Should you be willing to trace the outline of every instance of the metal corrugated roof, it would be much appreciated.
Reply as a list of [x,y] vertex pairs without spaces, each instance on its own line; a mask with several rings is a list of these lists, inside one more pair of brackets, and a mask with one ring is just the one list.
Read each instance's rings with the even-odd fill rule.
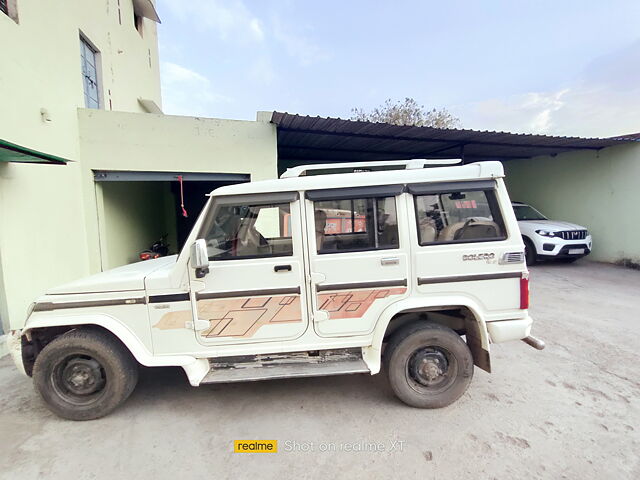
[[629,141],[640,141],[640,132],[636,133],[623,135],[612,137],[611,138],[616,140]]
[[405,126],[330,118],[304,116],[274,111],[270,121],[277,126],[278,152],[280,160],[287,164],[323,161],[354,161],[423,158],[442,158],[463,157],[466,162],[486,160],[505,160],[525,158],[542,155],[550,155],[577,150],[595,150],[639,140],[631,138],[593,138],[567,137],[462,129],[442,129],[427,127]]

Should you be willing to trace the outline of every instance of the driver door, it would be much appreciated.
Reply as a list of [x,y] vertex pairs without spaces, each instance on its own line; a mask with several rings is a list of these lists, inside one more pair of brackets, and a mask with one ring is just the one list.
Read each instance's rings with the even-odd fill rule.
[[195,334],[199,343],[212,346],[295,339],[304,333],[308,324],[304,285],[302,231],[299,200],[296,192],[233,196],[216,198],[199,234],[206,241],[209,260],[209,273],[202,278],[196,278],[194,270],[190,268],[191,300]]

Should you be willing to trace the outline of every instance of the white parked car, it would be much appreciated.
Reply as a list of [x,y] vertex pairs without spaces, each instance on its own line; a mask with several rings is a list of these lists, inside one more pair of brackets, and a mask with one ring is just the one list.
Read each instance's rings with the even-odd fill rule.
[[528,265],[532,265],[538,260],[558,259],[567,262],[572,262],[589,254],[592,249],[592,238],[588,231],[585,227],[567,222],[548,219],[533,207],[527,204],[519,202],[513,202],[512,204],[525,245],[526,260]]
[[[528,278],[522,239],[503,180],[503,168],[500,161],[442,167],[442,162],[410,161],[297,167],[284,173],[283,178],[221,187],[213,192],[180,254],[128,265],[49,290],[32,305],[24,328],[10,332],[8,345],[18,367],[33,378],[36,389],[53,412],[68,419],[85,420],[104,416],[126,400],[136,385],[138,366],[182,366],[191,385],[354,373],[378,374],[384,364],[393,391],[406,405],[433,409],[451,404],[465,392],[471,381],[475,366],[491,372],[490,345],[519,339],[540,350],[545,344],[530,336],[532,320],[528,313]],[[312,174],[342,167],[351,173]],[[352,171],[385,166],[387,171]]]

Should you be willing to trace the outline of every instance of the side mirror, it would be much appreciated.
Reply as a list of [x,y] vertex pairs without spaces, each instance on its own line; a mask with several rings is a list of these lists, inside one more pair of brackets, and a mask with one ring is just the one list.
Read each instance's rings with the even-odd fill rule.
[[191,267],[196,270],[196,278],[203,278],[209,271],[209,262],[206,243],[204,239],[197,239],[191,247],[190,257],[190,261]]

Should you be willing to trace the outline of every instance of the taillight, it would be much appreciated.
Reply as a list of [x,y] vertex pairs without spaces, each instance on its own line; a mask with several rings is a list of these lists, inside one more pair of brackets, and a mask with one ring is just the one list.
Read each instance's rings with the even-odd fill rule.
[[139,256],[141,260],[149,260],[151,258],[151,254],[147,252],[141,252]]
[[529,273],[522,273],[520,281],[520,309],[529,309]]

